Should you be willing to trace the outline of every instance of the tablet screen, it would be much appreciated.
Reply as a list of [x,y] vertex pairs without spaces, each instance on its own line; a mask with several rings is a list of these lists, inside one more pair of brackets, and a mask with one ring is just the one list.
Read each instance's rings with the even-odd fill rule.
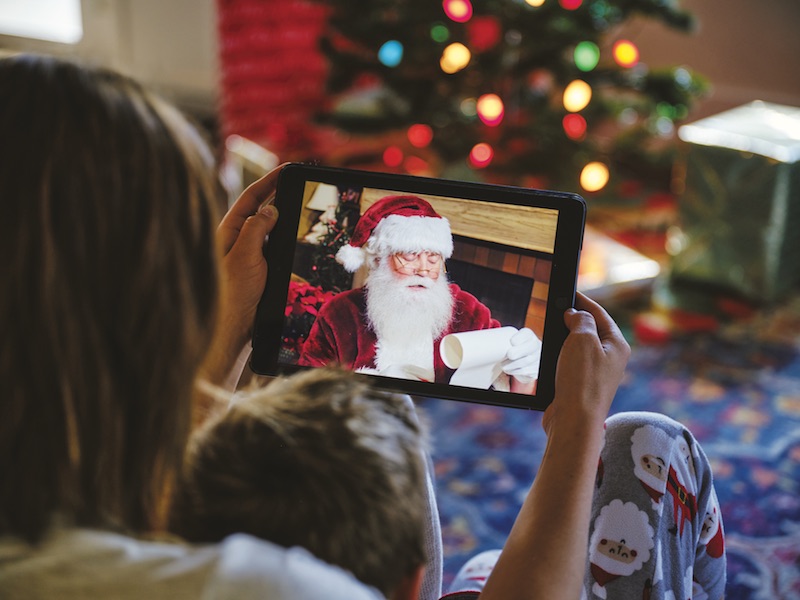
[[583,199],[572,194],[291,164],[281,173],[276,200],[281,219],[266,248],[271,275],[257,317],[252,364],[254,372],[271,375],[335,363],[373,378],[375,385],[413,394],[543,410],[551,402],[555,362],[566,332],[562,319],[563,311],[572,305],[585,211]]

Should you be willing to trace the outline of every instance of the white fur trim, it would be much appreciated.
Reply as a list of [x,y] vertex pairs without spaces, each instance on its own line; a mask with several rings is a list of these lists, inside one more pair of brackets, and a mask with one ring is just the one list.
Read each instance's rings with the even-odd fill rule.
[[337,251],[336,259],[348,272],[355,273],[363,265],[366,257],[363,249],[349,244],[345,244]]
[[366,245],[367,251],[378,256],[383,256],[398,252],[409,252],[428,251],[440,253],[444,258],[449,258],[453,251],[453,243],[450,225],[447,219],[433,217],[389,215],[378,223],[368,241]]

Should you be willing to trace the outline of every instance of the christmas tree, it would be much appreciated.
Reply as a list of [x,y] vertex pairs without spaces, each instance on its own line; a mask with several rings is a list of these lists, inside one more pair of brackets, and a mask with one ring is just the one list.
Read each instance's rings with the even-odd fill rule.
[[692,17],[673,0],[374,0],[368,2],[325,0],[330,15],[320,45],[328,61],[327,87],[331,100],[319,116],[320,122],[359,136],[377,136],[386,144],[373,146],[376,165],[385,170],[593,192],[601,189],[616,176],[668,177],[675,123],[686,117],[693,100],[706,89],[704,80],[684,66],[651,71],[641,60],[635,43],[613,37],[620,25],[635,16],[658,20],[681,31],[691,31]]

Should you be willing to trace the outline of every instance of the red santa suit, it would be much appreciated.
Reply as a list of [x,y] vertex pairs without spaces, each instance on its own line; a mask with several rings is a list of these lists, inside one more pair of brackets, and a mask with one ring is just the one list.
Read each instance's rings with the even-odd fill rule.
[[[340,293],[323,305],[303,347],[298,361],[298,365],[319,367],[333,362],[354,370],[375,369],[377,336],[367,322],[366,295],[364,287]],[[500,327],[500,322],[491,317],[490,310],[471,294],[462,290],[456,284],[448,284],[454,299],[453,316],[447,328],[434,342],[433,350],[435,381],[439,383],[448,383],[453,371],[445,366],[439,354],[439,347],[442,337],[452,333]]]

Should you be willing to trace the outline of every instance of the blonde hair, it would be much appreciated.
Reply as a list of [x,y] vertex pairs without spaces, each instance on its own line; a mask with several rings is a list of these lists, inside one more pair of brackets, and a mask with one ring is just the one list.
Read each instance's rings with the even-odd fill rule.
[[35,542],[46,532],[54,517],[79,525],[147,531],[155,526],[165,490],[181,463],[189,432],[193,381],[213,331],[218,301],[218,268],[213,239],[221,190],[213,178],[213,157],[200,135],[178,111],[121,74],[43,56],[21,55],[0,60],[0,200],[3,216],[0,220],[0,380],[4,392],[0,408],[0,534],[14,534]]
[[284,546],[303,546],[321,559],[349,570],[360,580],[390,595],[401,580],[425,562],[424,544],[426,477],[423,462],[426,436],[412,408],[399,396],[374,390],[354,374],[330,367],[312,370],[273,382],[266,389],[252,391],[195,435],[188,455],[187,468],[177,487],[170,529],[193,542],[215,542],[234,532],[245,532]]

